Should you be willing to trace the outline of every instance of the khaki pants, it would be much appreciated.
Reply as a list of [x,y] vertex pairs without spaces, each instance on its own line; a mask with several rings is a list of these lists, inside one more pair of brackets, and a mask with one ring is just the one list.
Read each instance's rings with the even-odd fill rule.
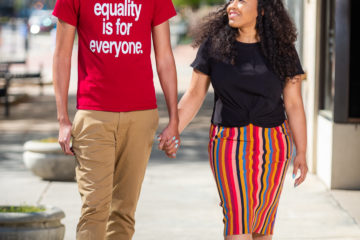
[[75,153],[77,163],[76,172],[76,178],[80,195],[82,200],[81,216],[78,223],[76,236],[76,240],[113,240],[130,240],[134,233],[134,217],[140,191],[158,123],[159,118],[157,109],[150,110],[129,112],[110,112],[87,110],[78,110],[74,118],[72,132],[73,141],[72,145]]

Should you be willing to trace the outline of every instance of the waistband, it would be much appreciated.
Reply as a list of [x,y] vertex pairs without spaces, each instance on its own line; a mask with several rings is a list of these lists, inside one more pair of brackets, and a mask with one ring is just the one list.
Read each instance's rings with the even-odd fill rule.
[[240,139],[247,139],[252,138],[256,136],[265,136],[282,135],[291,136],[291,132],[288,121],[286,119],[283,123],[275,127],[266,128],[266,127],[257,126],[251,123],[245,126],[237,127],[228,127],[211,124],[209,132],[209,138],[220,138],[235,139],[233,140]]

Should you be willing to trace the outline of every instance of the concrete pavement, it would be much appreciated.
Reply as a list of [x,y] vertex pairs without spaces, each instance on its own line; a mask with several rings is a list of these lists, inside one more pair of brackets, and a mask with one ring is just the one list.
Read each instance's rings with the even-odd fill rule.
[[[194,121],[182,135],[182,145],[176,160],[168,159],[154,147],[144,181],[142,193],[137,212],[136,233],[133,240],[170,239],[178,240],[193,239],[221,239],[222,229],[222,213],[216,188],[207,160],[208,123],[211,110],[211,104],[212,94],[209,94],[204,107]],[[39,116],[39,121],[35,121],[35,116],[29,115],[29,121],[21,119],[1,120],[0,151],[0,204],[19,204],[23,203],[32,204],[51,204],[61,208],[65,211],[66,217],[63,222],[66,226],[66,240],[71,240],[75,239],[76,224],[80,214],[80,199],[75,182],[50,182],[41,180],[31,174],[24,166],[22,159],[22,145],[27,140],[52,136],[56,136],[56,121],[46,120],[45,116]],[[274,239],[326,239],[351,240],[360,239],[360,227],[348,211],[341,206],[334,196],[316,176],[309,174],[305,182],[297,188],[293,188],[293,181],[290,175],[291,171],[290,167],[285,183],[279,206],[275,231]],[[44,109],[42,105],[55,105],[50,101],[54,96],[44,96],[42,97],[32,97],[33,102],[27,104]],[[13,107],[13,117],[18,116],[31,109],[20,105]],[[166,121],[165,105],[160,103],[161,129]],[[42,115],[55,114],[53,107],[44,111]],[[43,125],[46,121],[51,123]]]
[[[147,171],[137,212],[136,233],[133,240],[172,239],[176,240],[195,239],[221,239],[222,229],[222,214],[215,184],[208,164],[207,153],[208,130],[207,125],[210,109],[206,109],[212,98],[210,94],[204,107],[195,121],[182,135],[182,145],[176,160],[168,159],[154,147]],[[80,199],[75,182],[50,182],[41,180],[31,174],[24,166],[22,159],[22,145],[26,140],[56,135],[56,131],[39,130],[36,123],[30,121],[21,131],[11,128],[7,131],[1,127],[0,143],[0,204],[49,204],[57,206],[65,211],[66,217],[63,222],[66,226],[66,240],[74,240],[76,225],[80,212]],[[275,231],[274,239],[326,239],[351,240],[360,239],[360,228],[353,217],[344,209],[320,180],[316,176],[309,174],[305,182],[297,188],[293,188],[293,181],[290,175],[291,171],[290,167],[285,183],[279,206]],[[161,110],[161,129],[166,121],[166,112]],[[15,116],[18,107],[13,108]],[[164,109],[164,104],[159,104],[160,108]],[[18,121],[24,121],[13,119],[14,125]],[[42,97],[50,100],[51,96]],[[50,111],[46,114],[55,114]]]

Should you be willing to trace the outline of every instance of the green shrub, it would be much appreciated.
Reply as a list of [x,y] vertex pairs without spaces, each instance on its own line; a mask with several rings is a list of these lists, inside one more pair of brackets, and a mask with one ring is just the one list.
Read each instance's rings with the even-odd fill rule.
[[189,6],[193,8],[198,8],[202,5],[212,5],[221,4],[225,2],[225,0],[173,0],[174,5],[179,8]]
[[54,143],[58,142],[58,139],[56,138],[51,137],[49,138],[38,140],[39,142],[48,143]]
[[38,212],[42,212],[45,211],[45,208],[33,206],[29,206],[26,205],[22,206],[0,206],[0,213],[7,213],[11,212],[24,213]]

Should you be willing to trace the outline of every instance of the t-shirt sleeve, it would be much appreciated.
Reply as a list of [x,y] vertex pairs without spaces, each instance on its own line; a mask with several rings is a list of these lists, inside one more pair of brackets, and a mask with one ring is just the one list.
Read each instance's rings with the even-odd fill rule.
[[194,68],[207,75],[210,75],[211,65],[210,66],[209,48],[209,40],[207,39],[201,44],[199,48],[195,59],[191,64],[190,66]]
[[56,3],[52,14],[58,18],[66,22],[67,23],[72,25],[76,27],[78,22],[79,8],[79,0],[56,0]]
[[153,27],[162,23],[166,21],[171,18],[177,14],[173,4],[171,0],[154,0],[155,4],[154,9],[152,21],[152,27]]
[[296,56],[295,60],[296,64],[296,70],[292,77],[297,75],[301,75],[305,73],[302,67],[301,62],[298,55],[297,50],[296,52]]

